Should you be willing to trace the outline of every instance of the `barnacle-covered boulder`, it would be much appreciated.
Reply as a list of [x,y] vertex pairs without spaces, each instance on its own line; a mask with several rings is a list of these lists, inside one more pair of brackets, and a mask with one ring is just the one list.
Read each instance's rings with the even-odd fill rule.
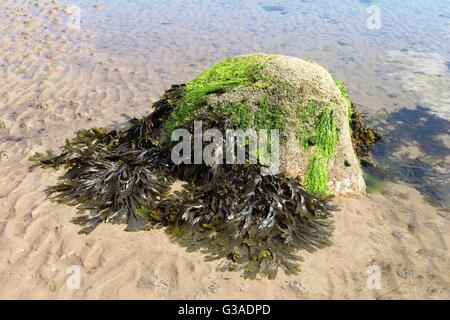
[[161,142],[167,142],[173,129],[187,124],[194,119],[229,117],[236,128],[278,129],[280,133],[280,167],[282,175],[297,179],[311,192],[322,197],[333,194],[359,194],[365,192],[365,185],[359,163],[352,145],[350,122],[352,115],[352,105],[342,82],[335,80],[327,70],[318,64],[293,57],[277,55],[253,54],[227,59],[206,70],[195,79],[182,88],[176,107],[162,123]]

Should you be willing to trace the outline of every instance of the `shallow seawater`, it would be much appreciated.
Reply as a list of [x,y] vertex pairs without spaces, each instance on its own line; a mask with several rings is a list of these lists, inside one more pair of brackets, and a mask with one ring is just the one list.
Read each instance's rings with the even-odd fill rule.
[[412,185],[422,192],[433,204],[445,206],[449,206],[450,182],[449,162],[450,148],[450,121],[435,115],[428,109],[418,105],[414,111],[404,108],[394,112],[386,114],[384,118],[374,119],[374,125],[383,135],[383,141],[373,148],[373,156],[380,168],[374,169],[367,168],[367,173],[379,178],[400,180]]
[[77,6],[81,9],[82,28],[93,30],[96,36],[90,44],[107,57],[112,57],[142,73],[143,80],[153,88],[149,95],[155,98],[172,84],[185,82],[210,65],[226,57],[253,52],[278,53],[313,60],[327,67],[338,78],[345,82],[355,103],[385,136],[384,141],[375,151],[375,159],[395,174],[390,176],[410,183],[442,205],[448,206],[450,163],[449,154],[450,84],[450,6],[448,0],[408,1],[371,0],[315,1],[311,0],[293,1],[237,1],[137,0],[117,1],[65,0],[66,4]]

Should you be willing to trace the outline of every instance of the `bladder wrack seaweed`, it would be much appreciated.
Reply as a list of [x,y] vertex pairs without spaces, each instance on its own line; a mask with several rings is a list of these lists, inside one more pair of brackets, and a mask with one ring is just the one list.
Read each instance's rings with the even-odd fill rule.
[[[154,112],[141,119],[132,119],[121,129],[94,128],[77,132],[73,139],[68,139],[59,153],[36,154],[31,158],[38,167],[58,169],[62,167],[67,169],[55,186],[48,187],[47,193],[51,200],[77,207],[79,215],[72,221],[82,226],[80,233],[89,233],[103,222],[126,224],[129,231],[145,230],[162,226],[173,240],[190,250],[199,250],[206,254],[206,260],[222,259],[220,270],[240,270],[244,277],[253,278],[260,276],[275,277],[279,268],[290,274],[298,273],[299,269],[297,251],[301,249],[312,251],[330,244],[333,227],[330,214],[335,208],[329,203],[327,163],[335,151],[336,139],[336,123],[331,108],[311,102],[296,115],[312,128],[307,131],[294,133],[305,147],[315,147],[302,187],[298,180],[282,175],[261,175],[261,164],[223,164],[217,165],[195,164],[175,164],[171,159],[171,151],[174,145],[170,140],[171,131],[178,128],[193,129],[194,120],[202,120],[204,128],[217,128],[223,132],[229,129],[250,128],[286,130],[287,116],[282,108],[276,108],[277,100],[270,100],[267,96],[273,89],[259,73],[262,64],[268,58],[262,54],[228,59],[212,67],[187,84],[173,86],[154,105]],[[251,85],[260,94],[256,104],[251,105],[244,101],[222,103],[213,113],[203,112],[209,105],[210,96],[224,93]],[[353,116],[354,132],[359,137],[367,131],[358,118]],[[177,180],[187,181],[187,186],[181,191],[171,192],[171,186]],[[366,151],[359,143],[355,145]]]

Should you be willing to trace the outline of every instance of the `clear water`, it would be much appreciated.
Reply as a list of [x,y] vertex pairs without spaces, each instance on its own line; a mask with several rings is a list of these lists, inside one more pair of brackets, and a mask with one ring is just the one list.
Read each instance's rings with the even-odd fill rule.
[[[385,142],[376,151],[377,159],[397,172],[399,178],[415,185],[426,194],[434,196],[442,204],[449,205],[450,143],[450,0],[379,1],[361,0],[322,1],[310,0],[285,1],[197,0],[115,0],[105,1],[100,8],[96,8],[97,1],[67,0],[63,2],[81,7],[82,28],[93,30],[97,37],[90,44],[106,56],[112,56],[125,64],[152,71],[148,81],[157,88],[167,88],[171,84],[185,82],[213,63],[230,56],[255,52],[286,54],[316,61],[330,69],[335,76],[345,82],[355,103],[385,135]],[[401,167],[402,163],[413,169],[413,173]]]

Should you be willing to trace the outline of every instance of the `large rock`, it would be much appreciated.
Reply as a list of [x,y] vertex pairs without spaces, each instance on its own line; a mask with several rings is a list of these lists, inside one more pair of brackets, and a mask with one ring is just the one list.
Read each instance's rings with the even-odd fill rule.
[[[67,168],[57,185],[49,187],[48,192],[56,202],[77,206],[81,215],[72,221],[83,226],[80,233],[89,233],[102,222],[125,223],[130,231],[164,226],[171,238],[191,250],[203,250],[208,260],[223,259],[220,270],[242,270],[244,277],[255,278],[260,275],[274,278],[279,267],[289,274],[299,273],[297,250],[303,249],[309,252],[330,245],[333,225],[329,218],[334,207],[328,201],[315,196],[325,197],[330,194],[360,193],[365,189],[359,165],[352,146],[349,124],[351,104],[343,85],[337,81],[321,66],[295,58],[257,54],[227,59],[208,69],[185,85],[172,86],[154,105],[155,111],[141,119],[132,119],[121,129],[94,128],[80,131],[62,147],[60,153],[35,154],[32,158],[38,166],[57,168],[63,166]],[[187,156],[192,156],[191,141],[172,141],[172,135],[177,128],[183,128],[184,138],[192,135],[188,132],[198,120],[203,120],[203,129],[212,128],[224,130],[233,128],[250,129],[279,129],[281,138],[280,142],[281,174],[265,175],[266,163],[244,163],[233,165],[218,165],[207,163],[180,163],[173,160],[178,146],[186,144]],[[173,193],[173,182],[179,178],[187,183],[184,189]],[[352,125],[355,137],[374,132],[358,129]],[[255,154],[263,154],[264,149],[259,144]],[[217,134],[219,142],[223,143],[223,135]],[[194,145],[194,156],[200,155]]]
[[333,194],[359,194],[365,192],[365,185],[358,159],[353,149],[349,121],[352,112],[350,100],[341,82],[337,81],[325,68],[315,63],[293,57],[277,55],[253,54],[227,59],[211,67],[187,84],[175,105],[175,109],[163,123],[161,141],[166,141],[172,130],[206,114],[230,117],[237,128],[277,129],[281,131],[280,163],[281,173],[291,178],[296,178],[312,193],[322,196]]

